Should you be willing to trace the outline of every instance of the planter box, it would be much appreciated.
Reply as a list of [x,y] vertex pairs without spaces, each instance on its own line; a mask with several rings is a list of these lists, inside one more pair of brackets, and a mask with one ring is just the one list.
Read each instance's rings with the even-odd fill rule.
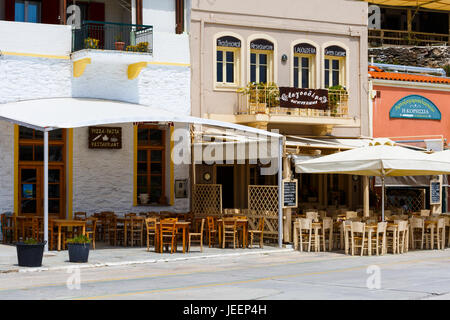
[[88,262],[89,251],[90,245],[89,243],[84,244],[72,243],[68,243],[69,260],[70,262],[83,263]]
[[41,267],[42,263],[45,242],[36,244],[26,244],[22,242],[16,243],[18,263],[19,266],[30,267]]

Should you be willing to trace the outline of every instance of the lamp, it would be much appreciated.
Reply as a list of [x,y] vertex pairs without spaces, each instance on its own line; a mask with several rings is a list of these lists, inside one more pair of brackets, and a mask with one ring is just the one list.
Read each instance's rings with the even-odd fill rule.
[[288,56],[285,54],[283,54],[281,58],[282,61],[284,62],[288,60]]

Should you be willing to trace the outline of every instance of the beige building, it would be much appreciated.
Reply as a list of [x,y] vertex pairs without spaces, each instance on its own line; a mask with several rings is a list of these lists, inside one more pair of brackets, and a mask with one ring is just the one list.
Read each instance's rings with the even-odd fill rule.
[[[191,83],[192,115],[246,125],[268,130],[277,129],[287,137],[285,158],[290,160],[289,154],[300,155],[321,155],[347,148],[336,142],[336,138],[350,138],[357,139],[369,135],[368,94],[367,81],[368,56],[367,27],[368,6],[365,2],[345,0],[282,0],[278,1],[258,0],[233,0],[221,1],[200,0],[192,2],[190,34],[192,74]],[[244,165],[198,165],[196,169],[196,184],[214,183],[223,185],[223,208],[248,208],[248,186],[257,184],[276,185],[276,176],[259,176],[258,165],[248,163]],[[334,204],[335,199],[331,199],[332,192],[341,190],[345,193],[338,202],[351,207],[362,205],[357,180],[346,176],[302,175],[299,179],[299,208],[303,200],[311,200],[323,206]],[[279,87],[285,87],[286,92],[301,92],[295,101],[300,107],[280,105]],[[323,96],[327,97],[326,107],[314,107]],[[290,161],[285,161],[284,177],[290,176]],[[301,188],[306,190],[302,199]]]

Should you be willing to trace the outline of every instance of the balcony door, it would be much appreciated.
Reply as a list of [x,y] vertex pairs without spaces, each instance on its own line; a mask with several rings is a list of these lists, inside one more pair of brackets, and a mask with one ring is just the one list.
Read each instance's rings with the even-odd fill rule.
[[[19,152],[18,173],[18,215],[38,216],[43,215],[44,199],[44,180],[43,157],[43,136],[42,132],[24,127],[19,127],[19,144],[18,148]],[[49,179],[48,183],[49,201],[49,215],[65,218],[65,130],[56,130],[49,133]]]

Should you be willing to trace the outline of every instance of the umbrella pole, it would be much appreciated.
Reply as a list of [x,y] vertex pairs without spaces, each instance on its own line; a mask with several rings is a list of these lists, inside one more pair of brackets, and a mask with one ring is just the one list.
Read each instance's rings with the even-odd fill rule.
[[385,178],[383,174],[381,178],[382,180],[382,220],[384,223],[385,219],[384,203],[385,201],[385,180],[384,180]]

